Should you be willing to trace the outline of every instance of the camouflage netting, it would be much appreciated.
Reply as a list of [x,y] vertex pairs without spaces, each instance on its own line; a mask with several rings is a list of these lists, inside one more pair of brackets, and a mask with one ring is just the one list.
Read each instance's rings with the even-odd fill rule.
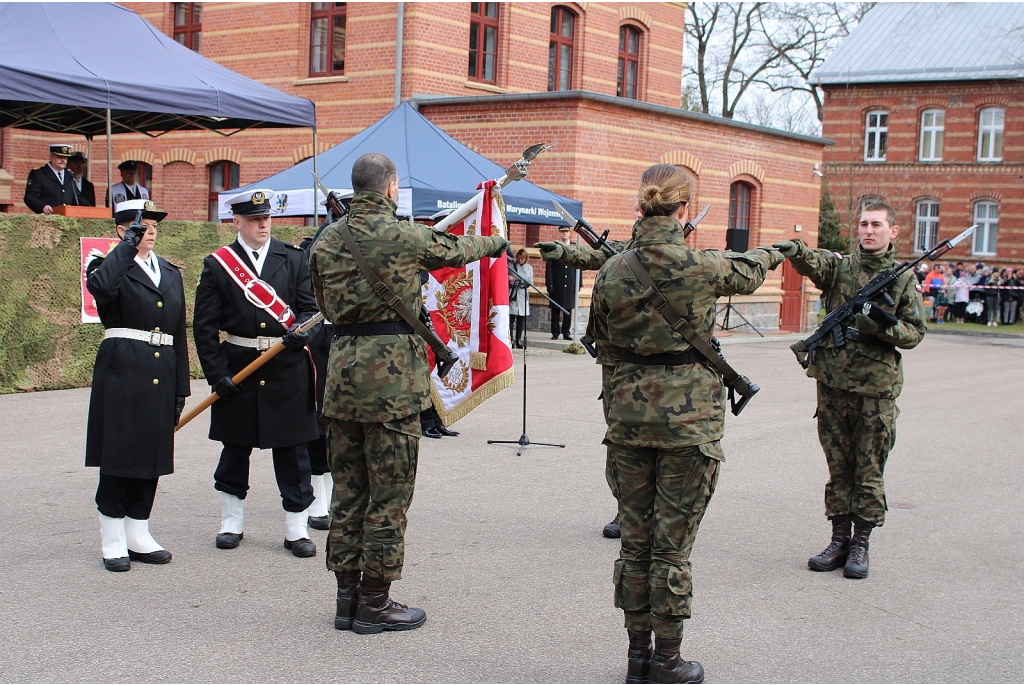
[[[94,359],[103,335],[101,324],[81,324],[80,255],[80,237],[110,237],[115,235],[112,221],[79,219],[57,216],[0,214],[0,393],[82,387],[90,385]],[[203,258],[219,247],[232,242],[236,233],[231,224],[161,221],[155,252],[181,269],[186,296],[190,367],[193,377],[202,377],[191,334],[192,316],[196,282],[201,271]],[[275,226],[273,235],[287,242],[297,242],[313,229],[296,226]]]

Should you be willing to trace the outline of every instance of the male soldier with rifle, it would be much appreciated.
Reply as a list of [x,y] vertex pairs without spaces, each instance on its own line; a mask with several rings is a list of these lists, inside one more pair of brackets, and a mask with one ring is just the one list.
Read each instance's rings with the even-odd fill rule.
[[[807,562],[812,571],[829,571],[843,567],[847,578],[865,578],[868,574],[868,539],[873,528],[883,526],[886,509],[883,475],[886,459],[895,442],[896,401],[904,382],[899,349],[912,349],[920,343],[926,330],[923,306],[912,267],[917,263],[905,263],[895,270],[893,241],[899,232],[893,208],[877,201],[863,208],[858,226],[859,250],[845,257],[826,250],[809,248],[801,241],[782,241],[774,246],[790,259],[799,274],[809,277],[823,293],[829,315],[815,334],[792,347],[810,377],[817,379],[817,423],[819,436],[831,477],[825,487],[825,514],[832,524],[832,540],[825,550]],[[921,258],[934,259],[934,250]]]
[[321,311],[335,324],[337,333],[331,349],[323,415],[327,431],[328,457],[335,482],[326,566],[336,574],[338,588],[335,627],[365,634],[418,628],[427,620],[424,610],[400,605],[389,598],[390,584],[402,577],[406,515],[414,490],[420,435],[419,412],[430,405],[429,370],[423,323],[417,319],[421,297],[419,271],[461,266],[488,256],[501,256],[508,244],[505,238],[440,234],[425,226],[396,217],[398,190],[397,168],[390,159],[380,153],[367,153],[355,161],[352,168],[353,195],[348,216],[327,227],[310,250],[310,267],[314,294]]

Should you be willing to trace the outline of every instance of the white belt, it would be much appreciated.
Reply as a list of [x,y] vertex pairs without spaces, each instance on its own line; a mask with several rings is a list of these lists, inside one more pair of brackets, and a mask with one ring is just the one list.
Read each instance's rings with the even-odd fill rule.
[[155,331],[146,331],[137,329],[125,328],[110,328],[105,331],[104,339],[121,338],[146,342],[154,346],[169,346],[173,345],[174,336]]
[[266,351],[278,343],[282,341],[282,337],[268,337],[262,336],[255,338],[247,338],[230,334],[226,334],[226,341],[231,344],[239,346],[253,348],[262,351]]

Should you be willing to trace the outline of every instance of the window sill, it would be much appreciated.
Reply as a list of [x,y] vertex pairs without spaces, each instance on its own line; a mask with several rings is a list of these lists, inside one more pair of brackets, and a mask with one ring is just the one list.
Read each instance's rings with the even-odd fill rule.
[[998,165],[1003,163],[1003,161],[1000,157],[1000,159],[980,159],[976,162],[981,165]]
[[293,86],[314,85],[334,83],[344,83],[349,81],[349,77],[344,75],[340,76],[320,77],[312,77],[295,81],[293,82]]
[[886,163],[887,160],[883,158],[879,159],[866,159],[865,158],[864,163],[871,164],[882,164]]
[[467,88],[477,89],[500,94],[506,94],[510,91],[490,84],[467,80],[464,84]]
[[0,168],[0,181],[14,181],[14,176],[9,173],[2,168]]

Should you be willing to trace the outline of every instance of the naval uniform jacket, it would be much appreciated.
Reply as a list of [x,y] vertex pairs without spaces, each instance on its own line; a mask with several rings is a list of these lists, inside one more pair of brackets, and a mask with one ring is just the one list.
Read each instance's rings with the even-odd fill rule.
[[81,190],[77,191],[77,183],[76,188],[78,200],[78,204],[82,206],[96,206],[94,185],[87,179],[82,179],[81,184]]
[[[317,439],[319,435],[315,410],[313,370],[307,350],[287,348],[238,385],[241,392],[234,397],[217,401],[211,407],[210,439],[230,444],[263,449],[294,446]],[[286,330],[271,314],[253,305],[212,254],[206,258],[196,293],[193,328],[197,352],[206,378],[211,385],[225,376],[233,376],[259,356],[259,350],[219,341],[219,331],[246,338],[283,336]],[[303,322],[318,311],[311,288],[309,270],[302,250],[272,237],[259,279],[269,284],[293,311],[297,322]],[[251,258],[237,240],[229,246],[255,275]]]
[[148,331],[157,330],[174,338],[171,346],[154,346],[144,341],[116,338],[103,340],[98,350],[94,369],[88,419],[85,465],[99,467],[104,475],[149,479],[173,473],[175,397],[190,395],[184,293],[181,275],[177,268],[157,256],[161,276],[158,288],[135,260],[137,249],[122,241],[87,278],[87,287],[95,298],[100,318],[105,328],[130,328]]
[[575,305],[576,290],[581,280],[578,270],[559,261],[546,261],[546,268],[545,281],[548,294],[555,302],[571,313]]
[[79,205],[77,192],[75,187],[73,174],[69,169],[64,170],[63,185],[50,165],[46,164],[39,168],[31,170],[27,179],[24,200],[25,204],[34,212],[38,214],[43,213],[43,207],[47,205],[54,207],[61,205]]

